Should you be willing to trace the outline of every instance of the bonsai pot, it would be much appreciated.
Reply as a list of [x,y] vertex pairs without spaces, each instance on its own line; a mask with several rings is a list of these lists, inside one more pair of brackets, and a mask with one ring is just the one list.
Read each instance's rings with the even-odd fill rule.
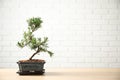
[[25,75],[38,74],[43,74],[45,71],[44,67],[45,61],[43,60],[38,59],[35,59],[31,60],[21,60],[18,62],[17,63],[19,67],[19,71],[17,73],[21,75]]

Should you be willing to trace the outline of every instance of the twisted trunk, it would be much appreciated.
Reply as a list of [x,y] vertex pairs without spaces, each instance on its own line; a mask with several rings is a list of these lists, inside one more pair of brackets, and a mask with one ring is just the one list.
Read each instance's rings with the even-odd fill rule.
[[32,60],[32,59],[36,54],[40,52],[39,47],[38,47],[37,51],[28,59],[31,60]]

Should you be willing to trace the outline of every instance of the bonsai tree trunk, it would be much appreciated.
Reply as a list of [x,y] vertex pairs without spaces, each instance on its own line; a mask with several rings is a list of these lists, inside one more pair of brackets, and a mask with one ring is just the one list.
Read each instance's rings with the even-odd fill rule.
[[32,60],[33,57],[40,52],[39,47],[38,47],[37,51],[28,59],[31,60]]

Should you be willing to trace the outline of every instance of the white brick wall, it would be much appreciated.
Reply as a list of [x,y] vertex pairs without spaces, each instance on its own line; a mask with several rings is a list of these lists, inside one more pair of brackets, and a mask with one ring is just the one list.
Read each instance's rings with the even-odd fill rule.
[[40,58],[45,59],[47,63],[46,63],[45,67],[66,67],[99,68],[120,68],[120,0],[0,0],[0,68],[17,67],[16,62],[20,59],[28,59],[33,51],[32,52],[28,49],[27,48],[23,49],[19,49],[16,45],[17,41],[21,39],[23,31],[27,28],[26,18],[27,19],[31,17],[41,17],[44,23],[42,25],[43,27],[36,33],[36,36],[48,36],[49,38],[49,45],[51,50],[55,53],[53,57],[51,59],[47,54],[43,54],[35,56],[35,58]]

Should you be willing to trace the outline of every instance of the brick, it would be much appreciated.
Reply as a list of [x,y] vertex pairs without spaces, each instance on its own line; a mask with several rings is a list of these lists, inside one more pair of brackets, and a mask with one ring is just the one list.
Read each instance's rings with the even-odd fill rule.
[[10,67],[13,68],[15,68],[19,66],[15,63],[10,63]]
[[70,57],[68,61],[71,62],[75,63],[78,62],[85,62],[85,59],[83,58],[79,58],[81,57],[77,58],[78,57],[75,58]]
[[85,30],[90,31],[99,31],[101,27],[100,25],[95,25],[91,24],[93,25],[85,25]]
[[72,63],[64,63],[64,66],[63,63],[62,64],[61,62],[60,67],[67,68],[72,68],[76,67],[77,64],[72,65],[74,64]]
[[120,41],[111,41],[110,43],[109,41],[109,46],[113,46],[111,47],[115,46],[118,46],[119,48],[120,44]]
[[115,58],[103,58],[102,57],[101,62],[108,63],[117,62],[117,59]]
[[115,19],[115,20],[118,19],[118,15],[113,15],[115,14],[111,15],[112,14],[108,15],[102,15],[101,18],[104,19],[108,20]]
[[1,41],[1,44],[0,45],[3,46],[11,46],[11,45],[10,41]]
[[7,57],[11,55],[11,52],[5,51],[1,51],[0,56],[3,57]]
[[120,66],[120,64],[118,63],[111,63],[109,66],[112,68],[119,68]]
[[18,58],[13,58],[5,57],[7,58],[3,58],[2,61],[2,62],[7,63],[14,62],[15,63],[20,59]]
[[118,57],[117,62],[120,62],[120,59]]
[[78,53],[74,56],[76,56],[80,58],[88,58],[89,56],[89,58],[92,57],[93,57],[92,52],[86,51],[82,51],[80,52],[76,52]]
[[[84,31],[85,30],[85,26],[83,25],[71,25],[66,27],[68,28],[65,30],[69,31],[68,30],[74,34],[76,31]],[[73,28],[73,26],[74,26],[74,27]]]
[[82,68],[90,68],[91,67],[92,69],[92,64],[88,63],[77,63],[75,67]]
[[109,57],[113,57],[118,58],[120,57],[120,53],[118,52],[112,52],[108,53],[109,55]]
[[1,34],[0,39],[1,42],[3,38]]
[[105,31],[103,30],[108,31],[117,31],[117,25],[101,25],[101,30],[102,30]]
[[45,68],[54,68],[61,67],[62,62],[61,64],[59,63],[47,63],[45,66]]
[[104,24],[108,24],[109,22],[109,20],[104,20],[98,19],[100,20],[94,20],[90,21],[93,23],[91,24],[97,24],[95,25],[100,24],[98,25]]
[[91,46],[92,45],[92,41],[81,41],[80,43],[80,40],[77,44],[77,42],[75,43],[77,47],[78,46]]
[[100,63],[100,58],[85,58],[85,62],[88,63],[88,62],[93,63],[95,62]]
[[93,14],[106,15],[108,14],[108,10],[106,9],[97,9],[93,11]]
[[107,63],[93,63],[93,68],[108,68],[109,66],[109,64]]
[[10,63],[1,63],[0,66],[0,68],[10,68]]
[[120,47],[118,47],[117,50],[120,51]]
[[3,60],[3,59],[0,55],[0,62],[4,61]]
[[12,51],[10,46],[4,46],[3,49],[3,51]]
[[94,46],[100,47],[98,46],[102,47],[103,45],[103,47],[108,46],[108,42],[102,41],[94,41],[93,43],[93,47]]
[[100,30],[98,31],[93,31],[93,35],[97,36],[101,36],[99,37],[103,36],[107,36],[108,34],[108,32],[106,31]]
[[101,8],[106,9],[116,9],[117,7],[117,5],[112,3],[108,3],[110,4],[103,4],[102,3]]
[[109,53],[105,52],[92,52],[92,57],[99,58],[104,58],[108,57]]
[[120,1],[118,0],[109,0],[110,3],[115,4],[117,3],[118,5]]
[[104,4],[102,3],[107,4],[109,3],[109,0],[97,0],[97,3]]
[[85,51],[89,51],[93,52],[100,51],[100,48],[98,47],[85,47]]
[[53,58],[53,62],[62,62],[60,63],[64,62],[68,62],[68,58],[59,58],[55,57],[57,58]]
[[108,51],[106,52],[111,52],[116,51],[117,53],[117,48],[115,47],[103,47],[102,46],[101,51],[105,52]]
[[112,15],[118,15],[120,12],[117,8],[115,9],[109,9],[109,14]]
[[97,35],[99,36],[95,36],[94,35],[93,40],[104,41],[109,41],[116,40],[116,36],[110,36],[104,35],[106,36],[102,35]]
[[88,9],[79,9],[81,10],[77,10],[76,13],[77,14],[88,14],[86,15],[91,14],[92,14],[92,10]]
[[108,35],[119,37],[120,31],[116,31],[118,30],[114,31],[108,31]]
[[87,5],[86,3],[85,8],[90,9],[100,9],[101,8],[101,4],[93,3],[95,4],[91,4]]
[[120,24],[120,20],[109,20],[109,24]]

